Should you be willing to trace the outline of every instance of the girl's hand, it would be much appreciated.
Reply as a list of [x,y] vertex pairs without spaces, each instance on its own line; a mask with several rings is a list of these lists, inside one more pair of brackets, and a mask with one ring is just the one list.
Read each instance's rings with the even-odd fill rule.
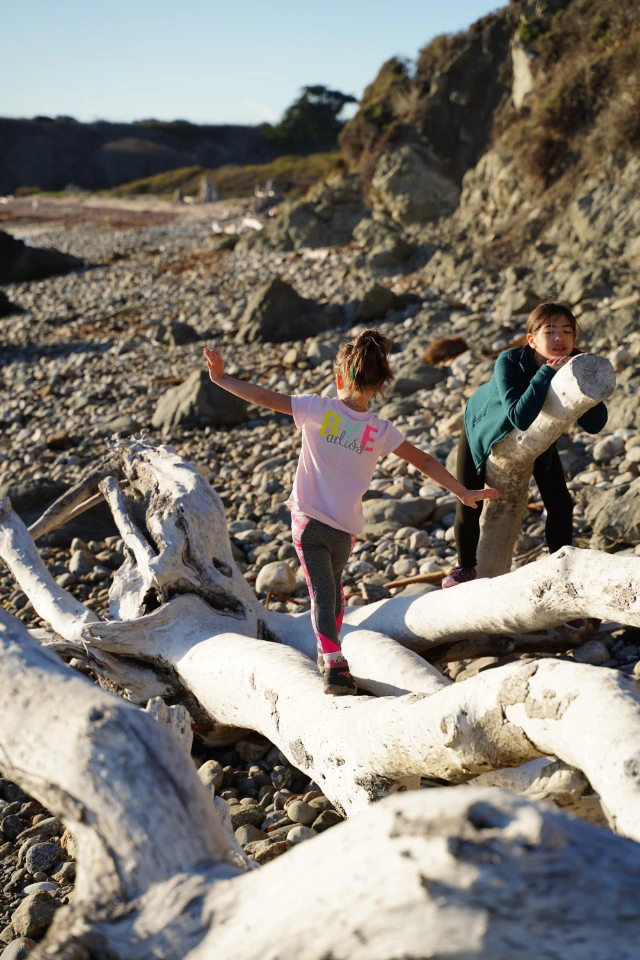
[[556,369],[560,368],[562,366],[568,362],[572,358],[568,355],[547,360],[546,364]]
[[486,488],[478,490],[468,490],[463,494],[461,494],[459,498],[465,506],[477,509],[477,502],[488,499],[499,499],[499,493],[495,488]]
[[220,354],[207,348],[204,348],[204,353],[207,360],[208,368],[210,379],[214,382],[224,376],[224,362]]

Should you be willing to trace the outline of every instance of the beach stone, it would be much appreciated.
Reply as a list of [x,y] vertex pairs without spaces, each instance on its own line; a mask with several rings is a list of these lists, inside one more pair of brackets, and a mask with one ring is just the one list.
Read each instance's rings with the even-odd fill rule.
[[235,837],[239,844],[244,847],[248,843],[267,839],[267,834],[253,824],[244,824],[235,831]]
[[250,854],[259,864],[264,864],[276,858],[290,849],[290,844],[285,840],[273,841],[269,840],[256,843],[252,849]]
[[289,830],[286,837],[288,843],[294,845],[317,836],[316,831],[309,826],[297,825]]
[[335,810],[329,809],[325,809],[314,820],[311,825],[318,834],[341,822],[345,819],[339,815]]
[[58,908],[47,891],[41,891],[29,895],[23,900],[11,916],[11,925],[16,934],[36,941],[40,940],[46,932]]
[[33,949],[36,945],[35,941],[29,938],[20,936],[9,944],[0,955],[0,960],[26,960]]
[[596,638],[591,638],[574,650],[574,658],[577,662],[589,664],[597,666],[604,664],[610,657],[609,652],[605,644]]
[[258,594],[271,592],[276,593],[283,594],[288,596],[294,593],[298,586],[295,574],[290,565],[284,561],[279,560],[267,563],[261,568],[255,583],[255,589]]
[[435,499],[424,497],[416,498],[412,497],[405,500],[385,499],[372,499],[364,501],[363,506],[365,521],[365,534],[369,537],[369,526],[385,522],[396,528],[407,526],[420,527],[428,520],[435,508]]
[[224,390],[210,380],[207,371],[194,370],[183,383],[168,390],[159,400],[152,418],[152,425],[157,429],[167,430],[173,427],[224,426],[234,426],[250,419],[247,403]]
[[202,783],[209,789],[218,790],[222,787],[224,773],[222,765],[217,760],[208,760],[198,768],[198,776]]
[[31,894],[40,891],[46,891],[53,892],[59,890],[58,884],[50,881],[39,881],[26,885],[23,889],[23,894]]
[[28,872],[32,875],[39,872],[49,874],[53,867],[57,865],[64,857],[64,852],[58,844],[51,842],[35,843],[27,852],[25,859],[25,866]]
[[296,823],[306,825],[310,825],[316,817],[316,810],[302,800],[293,800],[286,805],[285,811],[290,820]]
[[15,814],[10,814],[9,816],[4,817],[0,823],[0,830],[4,839],[10,841],[16,840],[17,836],[29,825]]
[[238,804],[230,807],[230,814],[232,827],[235,833],[239,827],[246,825],[252,825],[259,828],[263,822],[264,816],[264,809],[257,804],[251,806]]
[[65,885],[73,883],[76,877],[76,865],[75,861],[66,861],[52,874],[52,878],[61,885]]

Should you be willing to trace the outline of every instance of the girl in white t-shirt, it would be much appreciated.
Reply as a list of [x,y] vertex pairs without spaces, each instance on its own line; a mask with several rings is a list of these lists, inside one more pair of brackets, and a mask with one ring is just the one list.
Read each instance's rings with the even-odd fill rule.
[[491,488],[469,490],[456,480],[439,461],[406,440],[396,427],[367,409],[372,397],[394,378],[388,359],[392,343],[377,330],[368,329],[340,347],[334,363],[337,398],[322,397],[315,394],[289,396],[225,375],[223,359],[218,353],[205,349],[211,381],[229,392],[255,404],[293,416],[295,425],[302,431],[302,447],[291,496],[287,502],[291,509],[293,540],[310,592],[313,624],[318,643],[318,664],[323,673],[325,693],[340,695],[357,693],[356,685],[342,652],[339,638],[344,608],[342,574],[356,539],[364,527],[362,499],[370,484],[378,459],[392,452],[453,493],[467,506],[475,508],[478,501],[497,498],[498,493]]

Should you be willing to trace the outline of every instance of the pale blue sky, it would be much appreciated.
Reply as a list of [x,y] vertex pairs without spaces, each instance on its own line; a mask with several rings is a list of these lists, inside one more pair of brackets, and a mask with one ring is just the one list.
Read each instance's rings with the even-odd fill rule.
[[70,115],[82,120],[186,119],[196,123],[254,123],[277,119],[305,85],[322,84],[359,97],[385,60],[395,55],[413,58],[434,35],[456,32],[506,3],[486,0],[323,0],[312,4],[303,0],[223,0],[169,2],[165,0],[17,0],[4,6],[2,17],[2,54],[0,60],[0,116]]

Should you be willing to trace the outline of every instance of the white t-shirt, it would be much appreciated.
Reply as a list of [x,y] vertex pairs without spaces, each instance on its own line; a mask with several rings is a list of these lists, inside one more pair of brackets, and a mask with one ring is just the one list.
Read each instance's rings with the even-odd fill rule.
[[302,430],[302,446],[291,495],[287,503],[306,514],[331,526],[354,534],[360,533],[364,527],[362,498],[370,484],[378,459],[395,450],[404,440],[403,434],[389,421],[379,417],[373,412],[355,412],[338,399],[313,395],[294,395],[291,399],[295,425]]

